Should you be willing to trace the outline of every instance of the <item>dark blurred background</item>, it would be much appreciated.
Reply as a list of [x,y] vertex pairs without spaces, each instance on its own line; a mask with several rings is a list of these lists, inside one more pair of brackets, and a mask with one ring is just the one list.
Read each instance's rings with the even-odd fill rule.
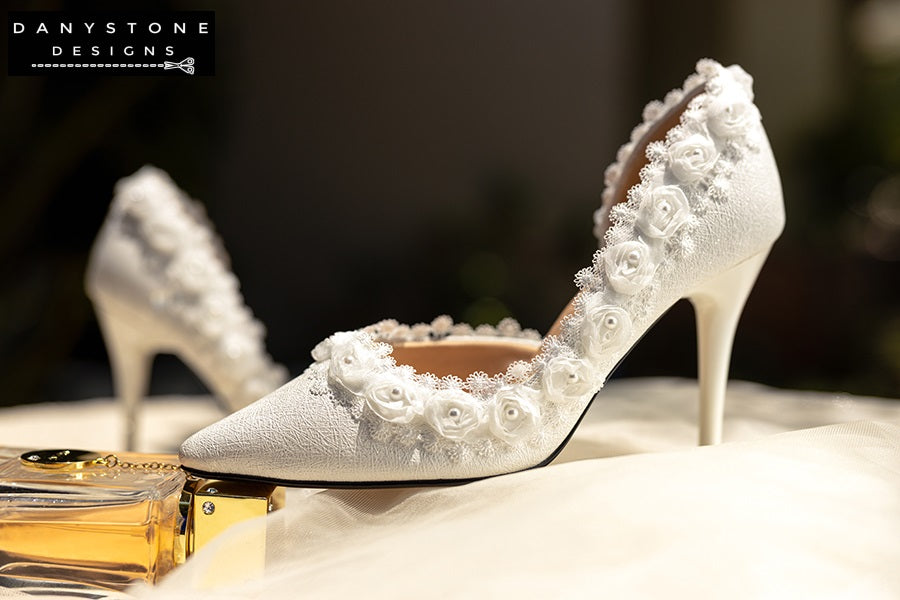
[[[112,394],[105,349],[82,283],[87,253],[106,212],[115,181],[149,162],[167,170],[184,189],[204,203],[229,251],[248,304],[268,327],[269,351],[296,375],[306,366],[312,345],[331,333],[392,317],[409,324],[444,314],[476,324],[512,316],[544,332],[574,291],[573,276],[596,248],[591,217],[599,202],[604,170],[638,121],[645,103],[680,85],[700,56],[740,64],[754,76],[757,99],[781,169],[789,221],[751,297],[735,342],[732,376],[778,386],[897,397],[900,364],[900,2],[884,0],[702,0],[696,1],[394,0],[387,2],[131,2],[127,8],[216,10],[216,77],[3,77],[0,101],[0,405]],[[644,338],[615,376],[695,375],[693,310],[682,301]],[[172,357],[157,359],[153,393],[200,390],[198,380]],[[122,2],[41,2],[7,2],[8,10],[123,9]]]

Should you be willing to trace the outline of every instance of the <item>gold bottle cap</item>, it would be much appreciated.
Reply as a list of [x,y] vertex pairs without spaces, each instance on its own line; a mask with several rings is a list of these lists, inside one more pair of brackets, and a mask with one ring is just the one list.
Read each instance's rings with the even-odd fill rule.
[[72,449],[51,449],[47,450],[28,451],[20,456],[20,462],[27,466],[40,469],[67,470],[80,470],[97,464],[103,458],[100,454],[91,451]]

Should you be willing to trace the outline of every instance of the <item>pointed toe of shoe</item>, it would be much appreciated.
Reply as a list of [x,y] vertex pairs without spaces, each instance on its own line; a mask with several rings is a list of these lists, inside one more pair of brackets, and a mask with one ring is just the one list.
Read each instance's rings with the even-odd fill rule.
[[214,475],[247,477],[281,481],[323,481],[330,478],[348,448],[354,448],[358,428],[348,411],[316,391],[321,384],[320,374],[313,368],[258,401],[194,434],[182,444],[179,454],[181,463],[186,469]]
[[241,469],[241,464],[247,460],[246,441],[239,425],[233,424],[231,418],[227,418],[205,428],[189,437],[182,445],[179,452],[179,459],[182,466],[188,469],[214,474],[238,474]]

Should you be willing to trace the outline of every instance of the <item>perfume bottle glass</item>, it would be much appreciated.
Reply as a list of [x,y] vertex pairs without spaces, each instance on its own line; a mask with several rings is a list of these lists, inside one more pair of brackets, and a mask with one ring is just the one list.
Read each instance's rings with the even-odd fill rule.
[[30,453],[22,449],[0,448],[0,586],[44,591],[56,581],[62,591],[73,584],[110,590],[120,590],[137,581],[155,582],[184,558],[183,537],[185,518],[178,508],[187,476],[173,464],[175,456],[122,454],[112,461],[105,461],[101,455],[76,451],[41,451],[48,454]]

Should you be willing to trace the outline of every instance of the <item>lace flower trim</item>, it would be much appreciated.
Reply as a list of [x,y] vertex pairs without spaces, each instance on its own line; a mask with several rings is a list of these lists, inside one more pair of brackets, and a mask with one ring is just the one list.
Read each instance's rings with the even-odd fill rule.
[[[504,375],[471,374],[466,380],[415,373],[410,366],[396,366],[387,342],[437,340],[453,335],[493,335],[539,339],[536,332],[521,329],[516,321],[504,320],[496,328],[456,324],[445,315],[429,324],[403,325],[386,320],[358,331],[337,333],[317,346],[312,357],[327,367],[329,383],[354,395],[365,408],[361,418],[368,423],[374,439],[420,445],[425,452],[443,452],[453,461],[471,454],[482,456],[541,439],[543,423],[561,422],[564,412],[583,408],[588,397],[603,386],[604,379],[651,314],[657,292],[658,270],[692,252],[691,230],[701,221],[708,203],[728,200],[731,173],[746,152],[757,149],[759,114],[752,102],[751,78],[738,67],[725,68],[711,60],[702,60],[683,88],[669,93],[664,101],[647,104],[643,123],[634,129],[631,142],[620,149],[617,161],[608,169],[603,209],[597,212],[598,227],[609,213],[611,223],[591,267],[579,271],[575,279],[581,293],[576,296],[573,313],[563,320],[560,335],[544,337],[540,353],[530,362],[514,362]],[[647,163],[640,172],[640,182],[627,192],[627,200],[612,207],[614,187],[636,144],[655,122],[682,101],[684,94],[702,84],[705,90],[690,101],[677,126],[669,130],[665,142],[653,142],[646,147]]]
[[[704,86],[706,93],[712,97],[708,111],[710,132],[722,138],[736,138],[742,136],[753,136],[754,125],[759,121],[759,113],[753,103],[752,77],[736,65],[726,69],[712,59],[701,59],[696,66],[696,72],[687,77],[682,87],[669,92],[663,101],[653,100],[646,105],[642,114],[643,121],[632,130],[630,141],[620,147],[617,153],[616,161],[606,168],[604,182],[604,190],[601,195],[602,205],[594,214],[594,234],[603,243],[607,216],[611,221],[615,211],[615,195],[620,173],[633,154],[636,145],[658,120],[682,101],[685,95],[700,86]],[[662,142],[652,142],[645,151],[651,164],[657,163],[666,156],[666,145]],[[747,139],[748,145],[753,146],[753,139]]]

